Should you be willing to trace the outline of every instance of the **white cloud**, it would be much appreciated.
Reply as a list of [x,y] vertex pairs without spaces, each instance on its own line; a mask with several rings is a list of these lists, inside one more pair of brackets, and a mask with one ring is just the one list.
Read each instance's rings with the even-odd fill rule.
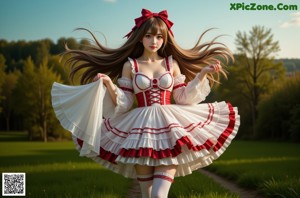
[[281,28],[285,28],[295,26],[300,26],[300,12],[295,12],[297,13],[292,13],[291,16],[292,16],[290,20],[282,23],[280,26]]
[[116,0],[103,0],[104,2],[109,3],[116,3],[118,1]]

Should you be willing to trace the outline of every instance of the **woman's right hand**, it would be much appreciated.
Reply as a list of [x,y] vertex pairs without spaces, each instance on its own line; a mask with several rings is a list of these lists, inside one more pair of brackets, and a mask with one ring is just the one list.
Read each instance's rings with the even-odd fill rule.
[[111,78],[110,77],[106,75],[101,73],[96,73],[98,74],[94,77],[93,82],[97,81],[98,80],[101,78],[102,79],[105,86],[111,83],[112,83]]
[[114,104],[115,105],[117,104],[116,99],[117,101],[116,97],[117,99],[116,91],[116,87],[113,83],[111,79],[108,75],[100,73],[97,73],[97,74],[94,78],[93,80],[94,82],[100,79],[104,80],[103,81],[104,86],[106,87],[111,97]]

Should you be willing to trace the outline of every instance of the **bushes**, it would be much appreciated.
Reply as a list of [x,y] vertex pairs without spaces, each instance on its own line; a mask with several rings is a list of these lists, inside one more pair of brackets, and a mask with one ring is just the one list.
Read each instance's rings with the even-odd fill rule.
[[259,138],[277,139],[284,140],[289,140],[297,142],[300,142],[300,91],[300,71],[294,75],[281,84],[274,90],[272,94],[265,98],[260,104],[258,108],[259,113],[257,125],[258,137]]

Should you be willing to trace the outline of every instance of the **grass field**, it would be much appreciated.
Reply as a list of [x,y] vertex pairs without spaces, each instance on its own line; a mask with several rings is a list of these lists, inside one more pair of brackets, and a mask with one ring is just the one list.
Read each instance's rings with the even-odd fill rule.
[[[97,164],[85,158],[78,157],[78,153],[73,149],[73,143],[69,142],[51,143],[27,142],[1,142],[0,151],[1,149],[1,166],[0,168],[1,172],[26,172],[26,189],[28,197],[108,197],[121,197],[127,193],[131,180],[126,179],[103,168]],[[117,185],[113,181],[117,181]]]
[[237,182],[241,186],[251,189],[257,189],[266,196],[269,197],[293,198],[300,197],[300,144],[285,143],[263,142],[239,141],[235,141],[227,150],[222,157],[206,169],[216,172],[218,174],[233,180]]
[[[97,197],[110,198],[125,197],[132,181],[105,169],[96,163],[86,158],[79,157],[72,142],[52,142],[48,143],[36,142],[26,142],[26,137],[19,133],[0,133],[0,172],[26,172],[26,193],[28,197]],[[240,185],[249,188],[259,189],[265,195],[269,197],[281,197],[292,198],[299,197],[300,193],[300,158],[299,154],[300,144],[260,142],[254,142],[234,141],[221,158],[212,165],[208,167],[208,169],[235,181]],[[185,177],[176,178],[169,195],[170,198],[236,198],[238,196],[231,193],[221,187],[209,178],[195,171],[193,174]]]
[[[26,193],[27,197],[50,197],[74,197],[78,198],[82,197],[87,198],[118,198],[125,197],[130,186],[133,180],[124,178],[122,175],[115,174],[108,170],[103,168],[96,163],[86,158],[79,157],[78,153],[75,149],[73,142],[51,142],[47,143],[37,142],[26,142],[26,137],[19,133],[0,133],[0,172],[26,172]],[[209,178],[208,178],[196,172],[184,178],[176,178],[173,186],[170,192],[170,198],[220,198],[225,197],[232,198],[236,198],[237,196],[224,189]]]

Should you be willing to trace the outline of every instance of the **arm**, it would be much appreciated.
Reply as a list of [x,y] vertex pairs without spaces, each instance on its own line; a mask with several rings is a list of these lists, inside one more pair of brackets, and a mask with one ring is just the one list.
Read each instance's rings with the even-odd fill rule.
[[101,78],[103,81],[103,83],[107,89],[107,93],[104,98],[104,102],[105,104],[104,109],[104,113],[106,117],[113,117],[117,115],[118,114],[123,113],[129,110],[131,107],[133,103],[133,96],[132,92],[133,92],[131,76],[131,66],[129,62],[126,62],[123,67],[122,73],[122,77],[118,79],[118,81],[119,87],[115,85],[107,75],[98,73],[95,77],[94,80],[95,81]]
[[[112,81],[110,77],[104,74],[99,73],[94,77],[93,81],[98,81],[101,77],[103,81],[103,83],[107,89],[112,100],[114,105],[117,105],[117,94],[116,90],[117,88],[115,84]],[[131,79],[131,67],[129,62],[126,62],[123,67],[122,73],[122,77],[124,77],[130,79]]]
[[100,79],[100,77],[103,81],[103,83],[107,89],[114,105],[116,105],[116,97],[117,99],[116,91],[116,87],[112,81],[110,77],[104,74],[99,73],[94,77],[93,81],[96,81]]

